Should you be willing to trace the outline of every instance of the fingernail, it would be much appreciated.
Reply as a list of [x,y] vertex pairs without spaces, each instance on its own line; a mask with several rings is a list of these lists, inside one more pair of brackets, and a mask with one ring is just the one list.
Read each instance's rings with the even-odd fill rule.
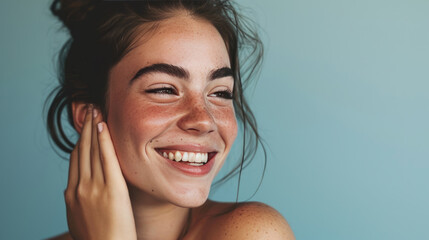
[[93,118],[96,118],[98,114],[98,112],[96,108],[94,108],[93,111]]
[[103,129],[103,125],[102,122],[101,122],[97,124],[97,128],[99,133],[101,133]]

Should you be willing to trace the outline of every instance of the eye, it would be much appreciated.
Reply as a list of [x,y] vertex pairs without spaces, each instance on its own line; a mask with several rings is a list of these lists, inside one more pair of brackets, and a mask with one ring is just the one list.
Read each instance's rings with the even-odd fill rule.
[[162,87],[160,88],[156,88],[145,90],[146,93],[161,94],[170,94],[177,95],[177,92],[175,88],[169,87]]
[[221,91],[217,91],[211,94],[210,95],[210,96],[219,97],[221,98],[230,100],[233,99],[233,95],[231,91],[227,90],[223,90]]

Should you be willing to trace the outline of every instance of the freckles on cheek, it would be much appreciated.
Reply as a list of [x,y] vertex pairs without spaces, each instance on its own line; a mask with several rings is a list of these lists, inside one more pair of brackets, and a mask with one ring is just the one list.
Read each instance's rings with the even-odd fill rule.
[[136,134],[138,138],[153,138],[167,126],[172,117],[170,112],[174,112],[169,107],[163,106],[155,105],[145,102],[146,103],[137,104],[130,106],[125,115],[125,121],[129,120],[127,124],[128,124],[131,132],[131,134]]
[[226,141],[233,142],[235,139],[237,135],[237,130],[238,130],[236,117],[233,109],[229,109],[224,111],[219,111],[216,115],[216,121],[218,125],[220,131],[222,135],[226,136],[227,139],[225,139]]

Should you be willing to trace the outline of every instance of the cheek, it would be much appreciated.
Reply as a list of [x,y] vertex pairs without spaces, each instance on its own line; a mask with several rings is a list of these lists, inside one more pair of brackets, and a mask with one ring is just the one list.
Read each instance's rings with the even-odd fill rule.
[[129,111],[125,115],[128,120],[128,124],[131,131],[130,134],[137,134],[140,139],[144,136],[145,140],[152,139],[163,132],[170,124],[172,117],[171,115],[172,109],[168,107],[162,106],[155,106],[148,104],[137,106]]
[[237,135],[238,128],[237,126],[237,122],[234,110],[231,106],[231,108],[226,108],[218,111],[214,114],[215,120],[218,126],[218,129],[220,134],[224,140],[228,148],[231,147],[231,146],[235,139]]
[[124,143],[131,141],[137,144],[144,140],[147,141],[153,138],[162,132],[163,126],[167,126],[171,118],[170,114],[171,110],[169,107],[149,104],[141,100],[131,99],[126,99],[122,102],[117,102],[111,105],[109,115],[110,124],[115,136],[111,136]]

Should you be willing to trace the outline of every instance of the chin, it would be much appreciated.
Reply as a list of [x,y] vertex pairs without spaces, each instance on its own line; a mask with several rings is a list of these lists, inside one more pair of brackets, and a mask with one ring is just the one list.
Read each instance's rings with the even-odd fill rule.
[[186,208],[194,208],[203,205],[207,200],[210,192],[211,182],[206,179],[198,179],[200,178],[189,179],[171,178],[157,179],[157,181],[143,181],[148,179],[132,178],[127,178],[125,175],[130,192],[130,196],[136,200],[140,199],[148,203],[156,203],[154,204],[167,203]]
[[209,195],[209,191],[207,191],[207,193],[189,193],[179,199],[176,200],[173,204],[174,204],[181,207],[188,208],[193,208],[198,207],[204,204],[207,200]]
[[188,187],[177,187],[171,191],[165,194],[166,200],[175,205],[186,208],[193,208],[198,207],[202,205],[207,201],[209,194],[210,190],[210,186],[206,187],[206,186],[194,187],[186,186]]

